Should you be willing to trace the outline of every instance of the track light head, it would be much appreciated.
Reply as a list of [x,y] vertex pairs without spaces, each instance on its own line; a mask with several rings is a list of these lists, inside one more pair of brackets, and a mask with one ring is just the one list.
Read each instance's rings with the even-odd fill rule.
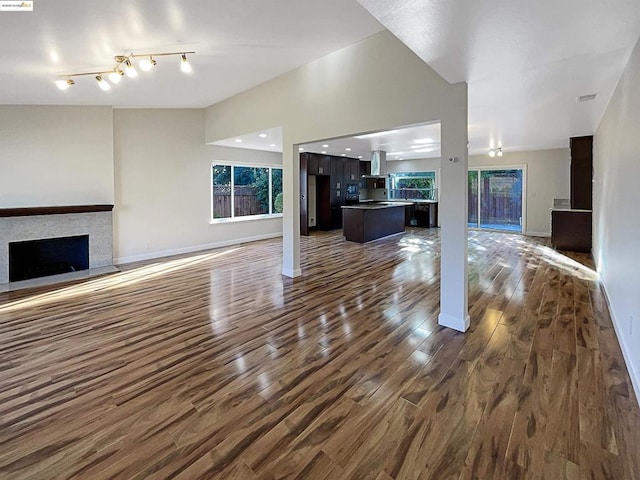
[[488,153],[488,154],[490,157],[494,157],[499,156],[497,157],[502,157],[503,153],[502,151],[502,147],[498,147],[494,148],[491,148]]
[[192,68],[187,58],[186,54],[183,53],[181,56],[181,70],[186,73],[190,73],[192,70]]
[[144,71],[148,71],[152,69],[157,63],[156,59],[155,61],[150,55],[149,59],[144,59],[139,62],[139,67]]
[[125,65],[125,72],[128,77],[132,78],[137,77],[138,73],[137,72],[131,63],[132,62],[128,59],[124,61]]
[[61,79],[60,79],[55,82],[57,87],[61,90],[66,90],[70,87],[75,84],[74,80],[70,79],[65,80]]
[[107,81],[103,79],[101,75],[98,75],[95,77],[97,81],[100,88],[104,91],[110,90],[111,86],[110,85]]
[[121,68],[116,68],[114,71],[109,73],[108,76],[109,80],[114,84],[116,84],[120,82],[124,73]]

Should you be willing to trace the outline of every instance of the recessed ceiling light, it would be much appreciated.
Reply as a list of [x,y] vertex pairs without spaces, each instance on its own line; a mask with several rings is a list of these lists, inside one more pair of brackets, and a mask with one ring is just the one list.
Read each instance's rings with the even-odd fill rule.
[[304,149],[303,147],[299,147],[299,151],[301,152],[305,150]]
[[359,160],[360,159],[364,157],[361,155],[358,156]]
[[402,152],[391,152],[389,153],[386,154],[392,156],[395,155],[401,155],[404,153]]
[[427,144],[434,143],[434,140],[431,138],[421,138],[423,139],[418,139],[412,140],[412,143],[417,144]]
[[347,155],[344,153],[342,153],[341,156],[343,156],[343,157]]
[[267,138],[267,134],[265,133],[261,133],[260,132],[259,137],[263,138]]
[[276,144],[270,144],[269,147],[273,147],[272,148],[276,147]]
[[242,139],[238,138],[236,138],[235,141],[237,143],[241,143],[242,141]]
[[345,147],[345,151],[351,151],[351,148],[347,147],[346,149]]
[[328,152],[325,151],[321,151],[322,154],[326,154]]
[[387,131],[377,132],[373,133],[355,136],[352,138],[360,139],[377,137],[389,134],[393,134],[397,132],[397,130],[391,130]]
[[327,144],[323,144],[322,146],[323,148],[327,148],[330,146]]

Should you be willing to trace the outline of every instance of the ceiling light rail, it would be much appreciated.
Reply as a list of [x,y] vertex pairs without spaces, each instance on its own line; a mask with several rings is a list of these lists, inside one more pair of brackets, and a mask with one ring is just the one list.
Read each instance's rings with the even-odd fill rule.
[[[138,64],[141,70],[148,71],[157,65],[157,60],[153,57],[172,56],[180,55],[180,69],[186,73],[190,73],[192,69],[187,57],[190,54],[195,54],[194,50],[181,52],[140,53],[140,54],[131,53],[128,55],[120,55],[114,56],[115,64],[113,68],[90,72],[61,74],[55,84],[61,90],[65,90],[76,84],[73,77],[88,76],[95,76],[98,86],[104,91],[111,89],[111,84],[116,84],[120,82],[121,78],[125,75],[131,78],[136,77],[138,74],[132,62],[132,59],[142,59]],[[107,82],[107,78],[111,83]]]
[[491,157],[501,157],[503,156],[502,147],[499,147],[495,148],[491,148],[489,151],[488,155]]

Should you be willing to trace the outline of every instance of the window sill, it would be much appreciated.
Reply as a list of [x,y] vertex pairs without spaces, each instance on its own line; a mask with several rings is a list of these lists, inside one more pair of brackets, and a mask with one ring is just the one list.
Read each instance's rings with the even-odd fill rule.
[[263,215],[255,215],[238,217],[226,218],[212,219],[208,222],[211,224],[220,224],[241,222],[270,219],[282,218],[284,214],[267,214]]

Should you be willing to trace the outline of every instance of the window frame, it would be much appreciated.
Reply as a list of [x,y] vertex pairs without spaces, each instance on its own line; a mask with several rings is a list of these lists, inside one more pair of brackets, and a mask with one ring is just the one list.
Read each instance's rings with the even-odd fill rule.
[[[256,220],[279,218],[283,218],[283,213],[273,212],[273,169],[284,170],[282,165],[250,163],[232,161],[219,160],[211,162],[209,169],[209,175],[210,193],[209,198],[210,202],[210,215],[209,224],[215,224],[241,222]],[[268,189],[268,205],[270,213],[253,215],[235,216],[235,207],[234,176],[236,167],[253,168],[264,168],[268,169],[269,184]],[[213,170],[215,166],[227,166],[231,167],[230,176],[230,190],[231,216],[222,218],[214,218],[214,193]]]
[[[433,178],[433,188],[432,188],[435,192],[435,202],[439,201],[439,170],[435,169],[435,170],[410,171],[394,172],[390,173],[391,179],[390,186],[390,190],[398,190],[394,186],[395,179],[396,175],[399,179],[408,178]],[[416,174],[433,174],[433,177],[429,176],[419,176]],[[412,198],[407,200],[414,200]],[[416,190],[422,190],[421,188]]]

